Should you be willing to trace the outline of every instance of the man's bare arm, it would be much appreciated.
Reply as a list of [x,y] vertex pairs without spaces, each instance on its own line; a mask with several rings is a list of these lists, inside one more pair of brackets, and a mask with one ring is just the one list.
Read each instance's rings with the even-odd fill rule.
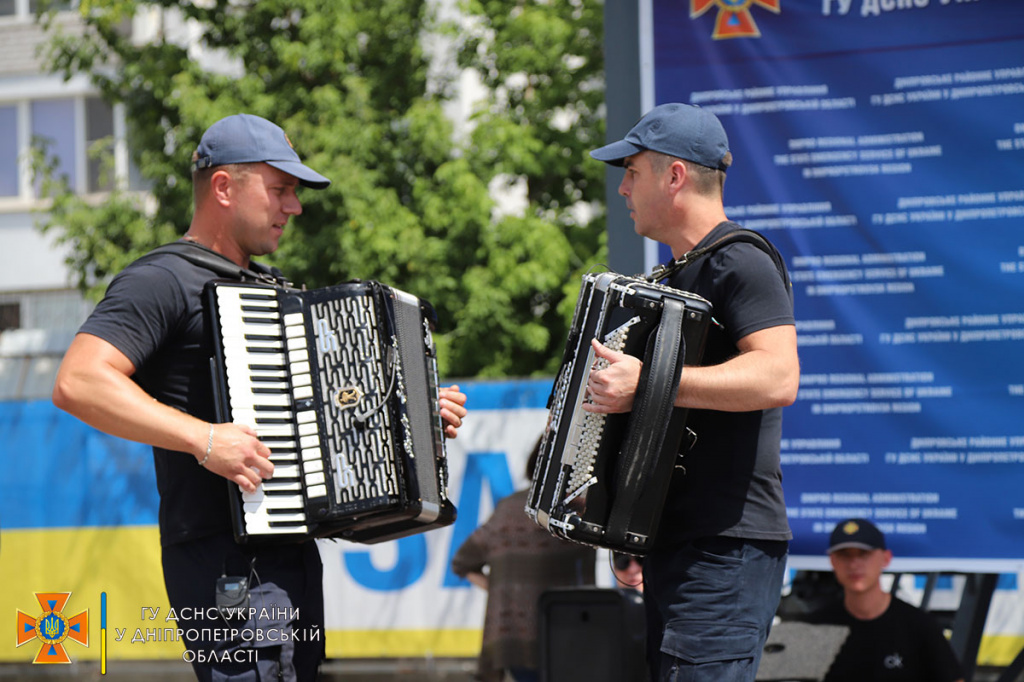
[[[739,354],[718,365],[684,368],[675,402],[676,406],[734,412],[760,410],[789,405],[796,399],[799,383],[799,362],[797,352],[795,326],[781,325],[749,334],[737,343]],[[588,383],[588,391],[593,402],[584,406],[586,410],[597,413],[617,413],[631,411],[642,365],[640,359],[611,350],[594,340],[595,356],[609,360],[607,368],[591,373]]]
[[[114,436],[171,450],[191,453],[199,462],[206,456],[210,433],[210,424],[155,400],[131,379],[136,369],[127,357],[107,341],[87,333],[78,333],[67,351],[58,372],[53,393],[54,404],[92,426]],[[213,440],[206,468],[239,484],[243,489],[252,491],[262,479],[271,477],[274,465],[267,459],[270,450],[258,440],[250,427],[232,424],[217,424],[213,430]]]

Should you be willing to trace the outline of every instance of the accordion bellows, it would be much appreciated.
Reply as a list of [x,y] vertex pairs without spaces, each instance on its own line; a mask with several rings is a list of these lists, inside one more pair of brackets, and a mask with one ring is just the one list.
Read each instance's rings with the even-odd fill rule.
[[[685,430],[686,410],[673,406],[684,364],[699,365],[711,317],[711,304],[701,297],[638,278],[611,273],[585,274],[563,359],[550,396],[548,425],[542,440],[526,512],[551,533],[581,543],[642,555],[651,548]],[[640,358],[644,364],[631,413],[604,415],[584,411],[589,374],[605,365],[603,360],[596,364],[590,340],[595,338],[614,350]]]
[[436,356],[431,334],[435,315],[428,302],[374,281],[357,281],[307,292],[257,284],[217,281],[207,285],[206,298],[214,340],[213,376],[219,420],[248,424],[271,450],[275,474],[249,495],[232,482],[228,483],[235,539],[241,543],[280,543],[333,536],[363,543],[381,542],[453,523],[457,511],[447,496],[447,458],[439,408]]

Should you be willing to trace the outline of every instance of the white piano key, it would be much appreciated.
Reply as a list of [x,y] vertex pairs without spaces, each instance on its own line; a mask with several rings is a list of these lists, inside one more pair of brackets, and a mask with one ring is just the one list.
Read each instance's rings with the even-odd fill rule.
[[304,509],[304,503],[302,495],[281,495],[265,496],[262,500],[243,503],[243,511],[247,514],[254,513],[258,513],[264,510],[287,509]]
[[252,390],[255,394],[268,393],[272,391],[283,392],[290,390],[290,386],[288,382],[280,382],[262,381],[260,382],[250,382]]
[[224,352],[224,356],[226,364],[236,363],[243,367],[254,365],[266,367],[281,368],[285,368],[287,364],[284,354],[272,352],[250,353],[240,349],[229,348],[225,348]]
[[[304,514],[276,514],[272,519],[265,515],[253,514],[244,515],[246,531],[252,535],[269,535],[273,534],[290,535],[303,535],[308,534],[308,527],[304,525],[306,518]],[[278,525],[271,525],[274,521]]]
[[299,478],[300,474],[299,466],[297,465],[289,465],[275,466],[273,479],[283,478],[290,478],[292,479]]
[[293,401],[289,395],[285,394],[250,394],[246,395],[232,395],[229,402],[232,409],[239,408],[248,408],[250,409],[263,406],[270,407],[286,407],[291,406]]

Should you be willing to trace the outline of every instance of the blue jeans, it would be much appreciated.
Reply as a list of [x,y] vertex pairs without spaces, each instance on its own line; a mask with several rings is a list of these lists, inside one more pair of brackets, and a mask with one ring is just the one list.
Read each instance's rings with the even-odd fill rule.
[[786,541],[761,541],[724,537],[700,538],[675,548],[653,551],[644,561],[645,602],[648,620],[648,659],[652,680],[663,682],[752,682],[780,599],[788,549]]

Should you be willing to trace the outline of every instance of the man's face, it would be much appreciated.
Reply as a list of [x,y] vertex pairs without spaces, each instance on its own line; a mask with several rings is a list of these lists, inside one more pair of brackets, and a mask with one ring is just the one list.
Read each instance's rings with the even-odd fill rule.
[[258,256],[268,254],[276,250],[285,226],[290,216],[301,214],[302,208],[296,193],[298,178],[265,164],[255,164],[247,174],[233,180],[237,189],[234,226],[234,234],[240,248],[247,256]]
[[848,592],[864,592],[872,589],[880,584],[880,578],[885,568],[890,564],[892,557],[891,551],[878,549],[870,550],[850,547],[837,550],[830,554],[830,558],[837,581]]
[[669,201],[665,185],[666,171],[658,172],[652,165],[652,153],[643,151],[624,159],[625,172],[617,192],[624,197],[632,219],[634,220],[636,234],[660,241],[657,237],[661,231],[663,222],[662,217]]

